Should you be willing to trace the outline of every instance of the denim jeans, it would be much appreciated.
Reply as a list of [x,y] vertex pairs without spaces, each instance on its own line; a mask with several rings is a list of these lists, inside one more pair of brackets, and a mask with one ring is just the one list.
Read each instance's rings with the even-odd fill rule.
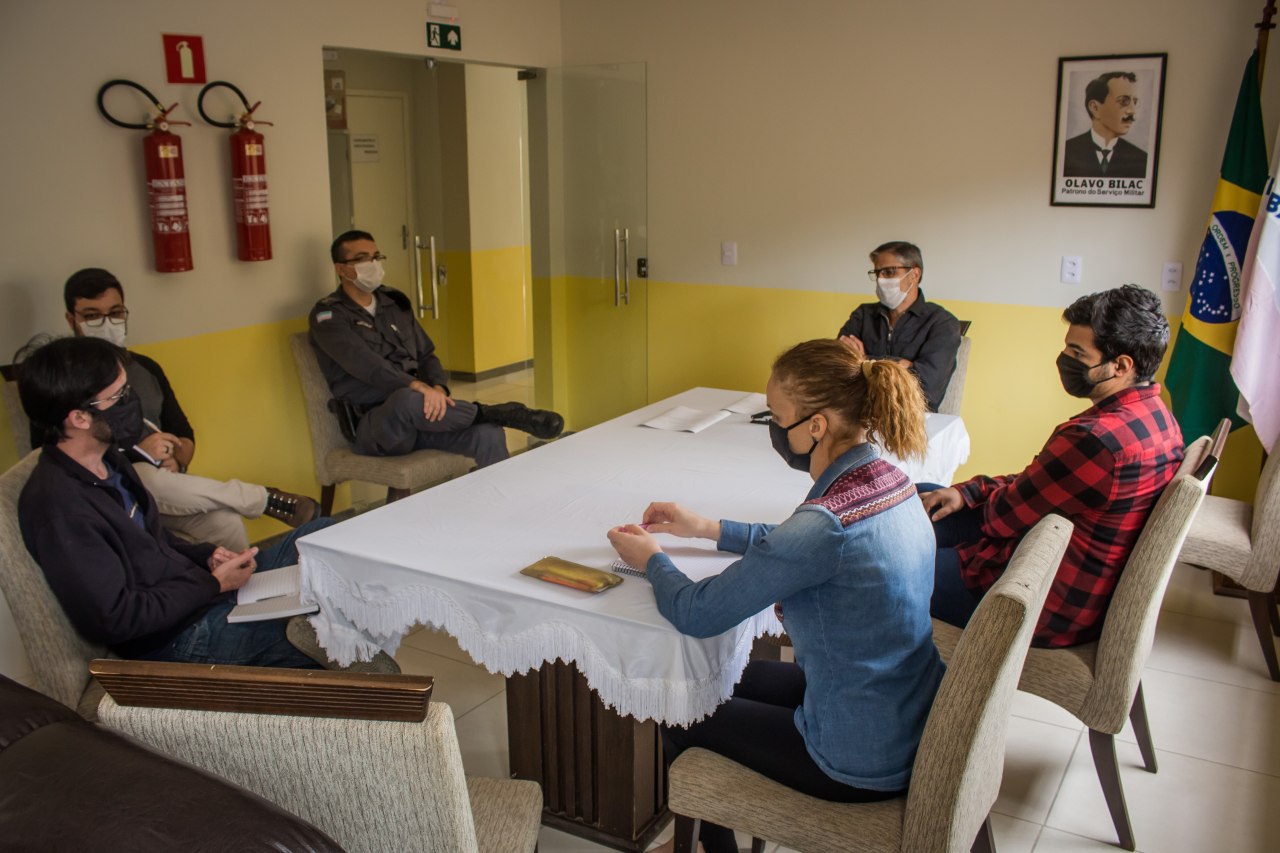
[[[149,660],[294,668],[319,668],[319,664],[292,646],[284,635],[288,619],[278,619],[239,623],[227,623],[227,615],[236,603],[234,595],[230,595],[210,608],[195,622],[164,647],[146,656]],[[283,541],[257,555],[257,570],[269,570],[298,562],[296,539],[334,524],[334,519],[321,516],[291,532]]]
[[[967,508],[955,512],[933,523],[937,549],[935,560],[935,581],[930,607],[930,615],[961,628],[966,626],[981,598],[966,586],[961,578],[959,557],[955,549],[958,545],[976,542],[981,538],[981,509]],[[921,494],[943,488],[936,484],[917,484],[917,491]]]

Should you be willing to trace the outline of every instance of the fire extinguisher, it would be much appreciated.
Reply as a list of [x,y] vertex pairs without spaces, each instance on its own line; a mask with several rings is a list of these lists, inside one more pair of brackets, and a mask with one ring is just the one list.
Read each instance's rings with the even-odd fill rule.
[[[150,91],[133,81],[118,79],[106,82],[97,93],[97,106],[104,118],[119,127],[152,131],[143,140],[145,167],[156,270],[160,272],[180,272],[194,269],[189,232],[189,220],[182,155],[181,138],[170,130],[170,126],[181,125],[191,126],[189,122],[170,120],[167,115],[177,107],[177,102],[165,109]],[[123,122],[108,114],[104,101],[107,90],[120,85],[132,87],[147,97],[157,111],[156,117],[144,124]]]
[[[268,188],[265,159],[264,136],[255,129],[256,125],[270,125],[270,122],[256,121],[251,117],[261,102],[251,105],[240,89],[227,81],[212,81],[200,90],[197,102],[198,110],[202,118],[211,125],[235,130],[230,136],[231,169],[238,252],[238,259],[246,262],[272,259],[268,204]],[[216,121],[209,116],[204,107],[205,95],[218,86],[229,89],[239,97],[245,111],[233,122]]]

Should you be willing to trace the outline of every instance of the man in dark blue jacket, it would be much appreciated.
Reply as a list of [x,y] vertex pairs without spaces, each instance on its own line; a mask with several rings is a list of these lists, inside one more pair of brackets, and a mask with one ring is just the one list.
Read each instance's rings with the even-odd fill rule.
[[281,544],[260,554],[255,546],[236,553],[223,547],[182,541],[162,527],[156,503],[119,447],[135,444],[143,429],[139,400],[127,383],[125,351],[104,340],[81,337],[54,340],[25,355],[17,372],[23,409],[45,438],[42,454],[19,500],[19,524],[25,542],[74,627],[88,640],[103,644],[124,658],[288,667],[314,667],[316,660],[327,663],[304,619],[286,626],[284,619],[230,624],[226,617],[235,602],[232,593],[246,583],[256,567],[272,568],[297,562],[295,538],[333,523],[325,517],[301,526]]

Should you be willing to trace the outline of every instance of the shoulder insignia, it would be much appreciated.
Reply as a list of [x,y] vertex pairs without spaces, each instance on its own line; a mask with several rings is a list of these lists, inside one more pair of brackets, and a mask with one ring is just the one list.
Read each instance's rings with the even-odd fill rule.
[[916,487],[903,472],[883,459],[876,459],[868,463],[851,470],[838,477],[823,496],[807,501],[803,505],[814,505],[823,507],[837,516],[846,528],[858,521],[871,517],[895,506],[916,495]]
[[333,313],[331,310],[319,311],[315,316],[315,320],[318,324],[332,319]]

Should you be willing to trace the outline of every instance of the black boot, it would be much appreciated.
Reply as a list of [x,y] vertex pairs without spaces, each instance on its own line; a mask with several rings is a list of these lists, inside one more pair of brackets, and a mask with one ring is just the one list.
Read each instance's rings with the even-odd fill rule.
[[499,404],[476,404],[478,411],[475,423],[492,423],[526,432],[540,439],[549,439],[557,437],[563,431],[564,423],[562,416],[554,411],[535,409],[531,409],[520,403],[510,402]]

